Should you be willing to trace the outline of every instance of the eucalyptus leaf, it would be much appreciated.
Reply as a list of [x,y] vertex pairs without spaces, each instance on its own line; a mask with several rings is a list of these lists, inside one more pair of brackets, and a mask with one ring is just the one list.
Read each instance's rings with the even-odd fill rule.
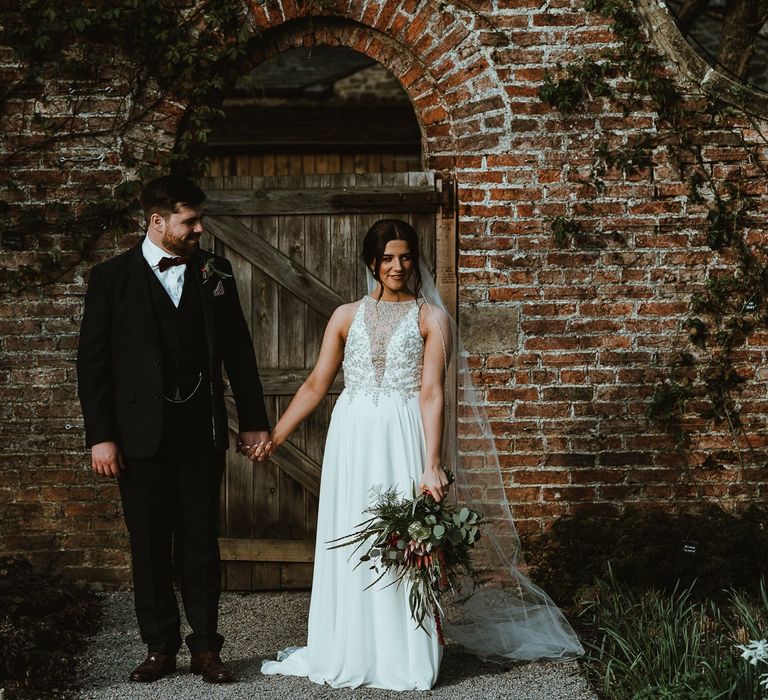
[[465,522],[469,516],[469,512],[468,508],[464,507],[465,508],[462,508],[459,514],[459,518],[461,523]]
[[434,536],[438,539],[442,538],[445,533],[445,528],[442,524],[438,524],[433,527],[433,532]]

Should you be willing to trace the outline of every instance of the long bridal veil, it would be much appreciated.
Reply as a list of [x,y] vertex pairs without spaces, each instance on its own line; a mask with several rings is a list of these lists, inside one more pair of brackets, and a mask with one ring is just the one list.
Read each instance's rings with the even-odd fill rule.
[[[454,349],[447,370],[446,392],[455,392],[455,401],[449,396],[445,406],[456,406],[447,416],[443,445],[444,464],[453,469],[455,477],[452,496],[458,503],[483,513],[482,536],[475,545],[472,562],[481,575],[481,582],[477,583],[468,578],[445,601],[444,633],[469,651],[483,658],[528,661],[540,659],[567,659],[582,655],[584,651],[575,633],[560,610],[543,590],[529,579],[511,509],[507,499],[494,438],[485,410],[481,394],[475,389],[457,325],[446,309],[427,266],[422,259],[420,263],[422,287],[419,293],[429,307],[442,309],[450,319],[451,339],[446,339],[446,346]],[[367,271],[369,292],[375,288],[376,282]]]

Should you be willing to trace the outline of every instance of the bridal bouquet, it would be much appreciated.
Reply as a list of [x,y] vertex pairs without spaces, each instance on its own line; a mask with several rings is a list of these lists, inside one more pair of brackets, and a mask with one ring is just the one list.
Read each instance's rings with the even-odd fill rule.
[[330,541],[330,549],[356,545],[353,554],[362,547],[366,548],[355,568],[366,562],[370,562],[370,568],[381,575],[365,589],[377,584],[389,571],[396,577],[389,585],[405,583],[410,584],[409,604],[411,615],[417,625],[426,631],[423,622],[428,613],[434,615],[440,643],[443,643],[439,613],[441,592],[454,588],[461,574],[477,578],[471,563],[471,549],[480,537],[479,525],[483,516],[477,511],[436,502],[430,493],[417,494],[414,484],[411,498],[403,498],[393,489],[375,492],[375,503],[364,512],[372,516],[359,524],[354,532]]

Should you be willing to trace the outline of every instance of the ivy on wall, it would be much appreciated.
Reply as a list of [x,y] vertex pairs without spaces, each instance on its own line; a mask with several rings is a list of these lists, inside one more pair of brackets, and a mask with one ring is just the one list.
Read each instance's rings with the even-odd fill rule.
[[[703,158],[703,129],[730,129],[744,154],[744,162],[768,175],[757,146],[747,143],[740,128],[733,124],[733,116],[746,117],[765,141],[756,118],[705,94],[684,95],[665,72],[664,61],[642,35],[642,23],[630,0],[585,0],[585,8],[611,20],[619,44],[596,59],[583,59],[544,77],[539,94],[541,99],[566,115],[582,107],[585,101],[604,96],[620,106],[626,116],[651,109],[657,113],[659,130],[649,134],[640,129],[625,139],[603,138],[596,146],[590,180],[595,198],[603,195],[606,172],[615,171],[626,177],[638,176],[652,164],[654,150],[664,149],[681,182],[687,185],[689,203],[706,207],[705,243],[714,251],[726,253],[735,260],[732,273],[711,274],[703,281],[702,290],[693,294],[686,317],[680,320],[680,331],[668,359],[666,378],[657,384],[647,407],[647,417],[667,428],[684,446],[690,437],[683,422],[690,406],[701,406],[699,416],[729,428],[740,463],[744,465],[744,447],[752,451],[738,411],[737,391],[747,380],[737,367],[736,353],[756,329],[768,327],[768,268],[757,248],[748,244],[747,237],[756,200],[750,193],[750,182],[739,167],[726,179],[716,179]],[[551,220],[551,232],[557,246],[577,245],[586,238],[581,223],[568,216]]]
[[[120,232],[136,227],[135,212],[141,181],[169,170],[191,175],[201,174],[205,166],[205,147],[212,120],[224,114],[216,106],[220,92],[237,73],[237,65],[253,35],[244,5],[230,0],[205,0],[199,2],[152,0],[117,0],[107,3],[63,3],[56,0],[21,0],[4,17],[0,43],[12,47],[20,66],[16,78],[0,86],[0,118],[12,118],[20,103],[31,98],[49,98],[45,86],[70,86],[62,95],[69,100],[66,117],[33,115],[30,122],[18,120],[15,128],[4,128],[6,150],[0,157],[0,171],[8,174],[7,189],[25,199],[16,165],[21,159],[52,158],[52,154],[98,150],[101,156],[61,158],[58,167],[65,168],[68,161],[93,163],[108,156],[133,172],[136,178],[113,186],[96,177],[84,187],[79,201],[66,205],[58,203],[14,207],[1,201],[0,238],[6,249],[45,251],[35,263],[0,270],[0,286],[7,292],[34,288],[60,279],[90,255],[104,231]],[[170,104],[183,116],[162,156],[156,142],[162,137],[163,121],[177,118],[166,110]],[[88,111],[106,97],[110,102],[96,120]],[[25,139],[32,128],[46,136]]]

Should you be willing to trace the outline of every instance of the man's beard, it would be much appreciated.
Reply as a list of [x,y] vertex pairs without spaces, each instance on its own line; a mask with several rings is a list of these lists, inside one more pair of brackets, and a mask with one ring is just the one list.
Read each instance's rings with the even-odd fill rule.
[[174,237],[169,234],[164,234],[161,243],[162,247],[167,250],[178,256],[188,257],[198,252],[199,248],[199,236],[187,238],[182,238]]

